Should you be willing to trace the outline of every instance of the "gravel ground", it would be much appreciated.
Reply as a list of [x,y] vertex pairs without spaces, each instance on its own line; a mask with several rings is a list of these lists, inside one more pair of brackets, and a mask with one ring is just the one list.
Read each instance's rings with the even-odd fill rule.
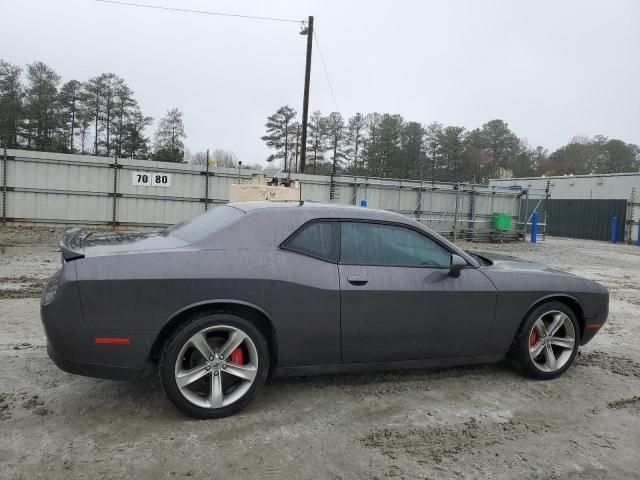
[[592,343],[584,347],[575,365],[561,379],[545,382],[530,381],[513,372],[507,364],[431,371],[407,371],[369,375],[339,375],[271,381],[248,408],[235,417],[212,421],[192,421],[179,414],[166,400],[156,377],[133,383],[84,378],[60,372],[46,356],[44,333],[39,321],[37,296],[45,278],[57,269],[60,255],[56,247],[59,229],[0,227],[0,478],[224,478],[315,478],[324,479],[369,478],[579,478],[640,478],[640,248],[579,240],[549,239],[538,244],[462,245],[473,249],[506,252],[591,278],[608,286],[612,296],[609,322]]

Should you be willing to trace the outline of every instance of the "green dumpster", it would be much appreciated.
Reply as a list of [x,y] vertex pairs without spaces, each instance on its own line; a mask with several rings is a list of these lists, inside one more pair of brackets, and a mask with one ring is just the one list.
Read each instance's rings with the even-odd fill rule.
[[511,227],[511,215],[508,213],[493,213],[491,225],[494,230],[509,230]]

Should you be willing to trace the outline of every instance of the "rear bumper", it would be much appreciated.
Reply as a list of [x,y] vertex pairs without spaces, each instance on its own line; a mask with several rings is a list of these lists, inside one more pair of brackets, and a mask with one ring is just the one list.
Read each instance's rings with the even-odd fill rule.
[[52,349],[50,345],[47,345],[47,353],[56,366],[62,370],[69,373],[90,377],[117,380],[132,380],[140,378],[144,374],[144,369],[137,369],[98,364],[86,363],[71,360],[59,355]]

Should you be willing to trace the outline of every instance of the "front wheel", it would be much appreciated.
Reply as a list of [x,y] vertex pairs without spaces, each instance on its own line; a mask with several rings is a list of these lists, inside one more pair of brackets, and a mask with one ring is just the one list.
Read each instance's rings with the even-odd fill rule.
[[232,314],[216,313],[195,316],[169,339],[162,354],[160,366],[160,377],[167,395],[174,405],[185,414],[198,419],[225,417],[234,414],[245,406],[255,395],[258,389],[265,381],[269,368],[269,351],[264,338],[254,325],[242,318]]
[[519,334],[512,347],[511,356],[515,364],[525,375],[538,379],[549,379],[556,378],[567,370],[574,360],[577,354],[579,346],[579,327],[574,312],[564,304],[559,302],[549,302],[538,307],[528,315]]

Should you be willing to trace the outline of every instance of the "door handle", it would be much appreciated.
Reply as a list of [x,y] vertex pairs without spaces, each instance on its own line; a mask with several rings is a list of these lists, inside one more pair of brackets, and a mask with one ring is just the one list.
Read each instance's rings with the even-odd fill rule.
[[348,282],[355,286],[363,286],[367,284],[368,282],[367,278],[363,276],[353,275],[347,277]]

